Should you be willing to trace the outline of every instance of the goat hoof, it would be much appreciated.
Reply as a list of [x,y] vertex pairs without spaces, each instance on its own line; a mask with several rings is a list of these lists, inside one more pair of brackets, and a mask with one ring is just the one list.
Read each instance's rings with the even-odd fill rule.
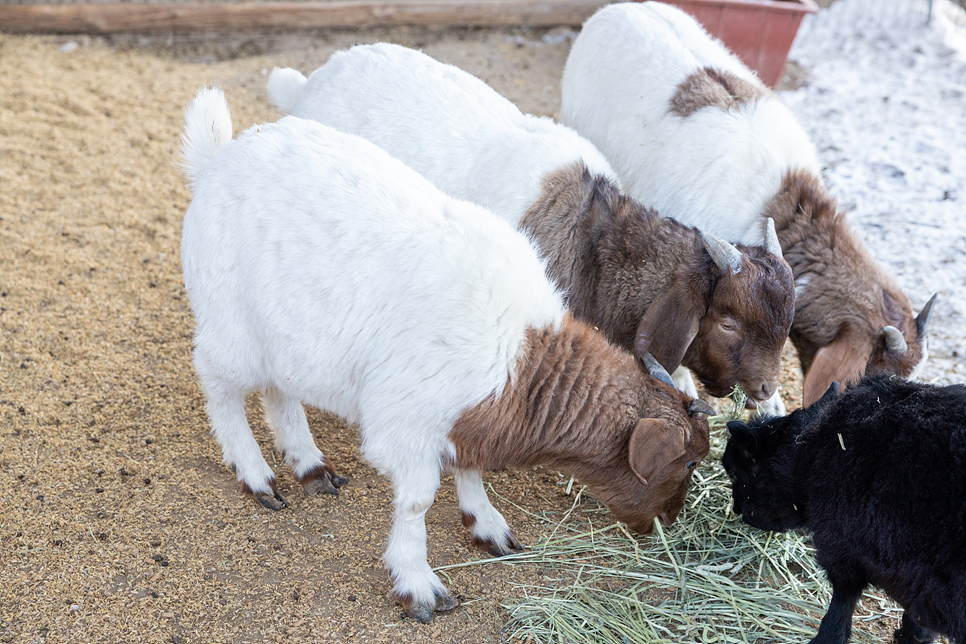
[[505,538],[508,548],[501,544],[488,541],[489,551],[494,557],[501,557],[510,555],[515,552],[523,551],[525,548],[519,541],[512,532],[508,532],[505,536]]
[[936,634],[920,626],[913,628],[909,628],[903,625],[903,627],[894,631],[893,637],[896,644],[930,644],[935,642]]
[[454,597],[448,593],[437,593],[435,609],[439,612],[445,612],[453,609],[459,606],[460,602],[458,598]]
[[338,489],[348,483],[348,479],[337,475],[321,466],[317,466],[304,475],[299,481],[307,495],[312,496],[319,494],[325,494],[338,495]]
[[254,498],[266,508],[276,511],[280,510],[288,506],[288,503],[282,495],[278,491],[274,491],[271,493],[265,492],[253,494]]
[[406,614],[412,619],[423,624],[431,624],[433,621],[433,608],[420,604],[414,603],[405,608]]
[[332,483],[336,488],[340,488],[344,486],[349,482],[348,478],[334,474],[332,476]]
[[303,480],[301,484],[305,493],[309,496],[314,496],[320,494],[329,494],[336,495],[338,494],[338,490],[327,477],[322,478],[317,478],[309,480]]

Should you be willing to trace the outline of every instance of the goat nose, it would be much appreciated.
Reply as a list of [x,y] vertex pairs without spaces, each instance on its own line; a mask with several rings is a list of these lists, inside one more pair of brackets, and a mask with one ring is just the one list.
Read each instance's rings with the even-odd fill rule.
[[760,400],[766,400],[770,398],[774,393],[777,389],[777,383],[772,383],[766,382],[761,385],[759,392]]
[[669,526],[672,522],[672,521],[666,511],[662,511],[658,516],[659,521],[660,521],[662,526]]

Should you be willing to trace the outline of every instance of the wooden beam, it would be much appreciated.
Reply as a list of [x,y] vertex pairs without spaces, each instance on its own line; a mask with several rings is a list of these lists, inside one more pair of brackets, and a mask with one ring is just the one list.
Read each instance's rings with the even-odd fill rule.
[[358,0],[250,2],[217,4],[182,3],[166,4],[117,4],[0,5],[0,31],[19,33],[94,33],[180,31],[227,31],[245,29],[363,28],[408,25],[438,27],[461,26],[483,26],[490,27],[523,26],[540,27],[581,25],[596,9],[608,3],[598,0],[568,0],[546,1],[502,0],[468,1],[455,0],[378,2]]

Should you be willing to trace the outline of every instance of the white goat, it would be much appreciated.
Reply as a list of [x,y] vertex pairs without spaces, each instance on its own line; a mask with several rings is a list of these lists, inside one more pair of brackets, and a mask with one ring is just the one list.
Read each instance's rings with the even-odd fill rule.
[[[547,119],[525,114],[481,80],[412,49],[380,43],[337,52],[308,78],[293,69],[274,69],[267,84],[269,98],[279,109],[367,138],[425,176],[444,192],[486,206],[532,236],[548,262],[550,275],[567,296],[573,314],[603,330],[612,341],[640,355],[647,351],[672,371],[682,363],[694,370],[713,395],[725,395],[739,382],[754,400],[768,399],[777,386],[780,352],[790,326],[794,300],[790,270],[780,258],[756,248],[747,254],[716,238],[659,217],[621,194],[615,175],[596,147],[570,129]],[[689,378],[678,386],[691,395],[697,395]],[[780,250],[774,235],[772,252]]]
[[[598,11],[584,25],[571,50],[563,75],[560,120],[591,140],[612,163],[629,193],[666,216],[748,245],[764,245],[763,212],[788,168],[803,168],[820,177],[821,168],[813,145],[790,111],[779,100],[761,100],[772,94],[750,70],[718,41],[711,38],[695,20],[674,6],[653,2],[612,4]],[[707,84],[702,72],[709,67],[718,74]],[[693,87],[681,84],[694,76]],[[712,105],[723,109],[700,109]]]
[[782,250],[796,278],[796,312],[790,335],[805,372],[804,403],[814,402],[833,381],[853,382],[864,373],[891,373],[914,377],[927,357],[926,331],[932,299],[915,318],[907,297],[868,253],[825,188],[815,149],[794,116],[757,77],[685,12],[658,2],[613,4],[600,10],[586,22],[571,51],[563,75],[560,119],[594,142],[612,163],[630,194],[665,215],[736,242],[762,244],[765,218],[773,218]]
[[231,142],[232,121],[220,90],[202,90],[187,108],[183,154],[194,197],[184,219],[182,249],[183,275],[196,320],[194,363],[206,393],[212,430],[245,491],[273,510],[286,506],[244,415],[246,393],[260,391],[275,443],[307,493],[332,492],[345,483],[313,442],[302,402],[334,412],[361,426],[363,456],[393,482],[396,509],[384,559],[394,581],[394,595],[413,618],[425,622],[458,604],[428,565],[424,514],[433,502],[442,469],[453,470],[463,519],[476,541],[500,555],[520,546],[498,511],[487,501],[481,470],[547,463],[580,478],[632,528],[646,533],[655,518],[670,524],[680,511],[693,468],[708,452],[707,406],[642,373],[633,358],[569,315],[530,242],[507,223],[478,206],[447,197],[412,170],[367,141],[297,117],[253,127]]
[[325,65],[306,77],[293,68],[273,69],[267,84],[268,99],[283,112],[317,121],[372,141],[423,175],[444,193],[479,204],[517,225],[541,193],[543,178],[564,166],[581,161],[593,175],[603,175],[619,187],[616,173],[595,146],[569,128],[562,127],[549,118],[527,115],[481,80],[453,66],[443,64],[415,50],[396,45],[381,43],[334,52]]

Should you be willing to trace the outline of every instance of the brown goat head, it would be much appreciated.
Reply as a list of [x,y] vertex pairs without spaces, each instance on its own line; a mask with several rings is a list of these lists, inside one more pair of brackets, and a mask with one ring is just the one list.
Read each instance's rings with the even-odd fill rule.
[[742,257],[742,269],[737,275],[720,269],[697,332],[682,362],[691,369],[711,396],[727,396],[735,383],[739,383],[750,398],[761,401],[770,397],[778,386],[781,352],[793,321],[795,301],[791,269],[783,259],[759,247],[739,246]]
[[[595,496],[608,506],[615,516],[639,534],[649,534],[653,528],[653,521],[656,517],[665,526],[674,522],[682,509],[694,470],[709,453],[709,436],[706,404],[699,400],[694,401],[672,389],[676,408],[684,412],[674,417],[640,418],[629,435],[626,455],[628,467],[612,469],[610,478],[602,482],[592,482],[590,487]],[[681,427],[682,418],[687,418],[687,426]]]
[[608,177],[592,175],[582,163],[575,163],[545,177],[543,192],[520,224],[536,240],[547,258],[549,275],[567,294],[569,308],[580,318],[600,329],[609,339],[640,357],[648,351],[670,372],[682,364],[693,370],[712,395],[724,396],[739,382],[753,399],[764,399],[777,385],[779,358],[794,312],[794,288],[790,268],[781,258],[759,248],[729,249],[737,258],[731,264],[713,260],[698,230],[663,217],[625,194]]
[[926,333],[934,295],[918,315],[914,315],[908,299],[892,278],[877,263],[853,233],[845,217],[818,177],[803,171],[790,171],[785,175],[780,191],[766,208],[765,215],[774,218],[782,249],[795,277],[797,295],[796,312],[790,337],[798,352],[805,376],[803,404],[808,405],[819,399],[834,380],[846,385],[858,381],[863,375],[894,374],[906,377],[913,376],[928,355]]
[[682,364],[691,369],[713,396],[725,396],[739,383],[751,397],[759,401],[768,398],[777,386],[781,351],[794,316],[794,287],[790,266],[781,258],[759,247],[729,247],[733,257],[726,261],[711,252],[712,245],[697,230],[661,216],[636,201],[621,194],[615,187],[596,181],[592,186],[588,220],[594,222],[588,235],[594,242],[592,251],[596,290],[590,319],[639,358],[645,351],[650,353],[670,372]]

